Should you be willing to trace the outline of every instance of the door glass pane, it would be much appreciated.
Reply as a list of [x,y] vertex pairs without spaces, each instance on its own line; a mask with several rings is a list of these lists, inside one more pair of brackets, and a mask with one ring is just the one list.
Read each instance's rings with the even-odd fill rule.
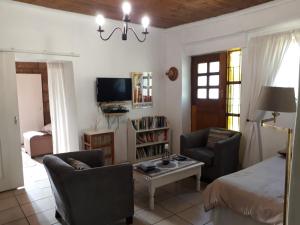
[[198,76],[198,86],[207,86],[207,76]]
[[148,87],[148,78],[144,77],[143,78],[143,85],[144,87]]
[[219,99],[219,89],[217,88],[213,88],[209,89],[209,99]]
[[145,88],[143,88],[143,96],[148,96],[148,90]]
[[201,88],[203,89],[198,89],[197,92],[197,98],[200,99],[206,99],[207,97],[207,89],[205,88]]
[[210,62],[209,65],[209,72],[212,73],[219,72],[220,62],[218,61],[216,62]]
[[198,74],[208,73],[207,72],[207,63],[202,63],[198,64]]
[[241,57],[241,51],[232,51],[234,52],[230,52],[230,59],[229,66],[232,67],[240,67]]
[[240,98],[241,88],[241,84],[229,84],[227,87],[227,112],[230,113],[236,114],[240,114]]
[[237,81],[241,81],[241,51],[234,51],[229,53],[229,59],[228,76],[228,81],[231,82]]
[[209,86],[219,86],[219,75],[212,75],[214,76],[209,76]]
[[228,116],[227,121],[227,127],[230,131],[231,130],[239,131],[240,123],[240,117],[238,116]]

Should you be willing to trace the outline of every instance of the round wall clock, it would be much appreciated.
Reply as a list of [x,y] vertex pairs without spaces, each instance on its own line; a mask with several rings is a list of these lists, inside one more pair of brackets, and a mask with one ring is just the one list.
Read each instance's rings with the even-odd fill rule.
[[175,81],[178,77],[178,73],[179,75],[178,70],[176,67],[171,67],[167,73],[166,74],[169,78],[171,81]]

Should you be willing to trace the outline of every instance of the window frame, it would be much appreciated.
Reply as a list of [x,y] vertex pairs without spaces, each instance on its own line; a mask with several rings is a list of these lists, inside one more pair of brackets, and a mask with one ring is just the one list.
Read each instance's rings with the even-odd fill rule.
[[[199,89],[205,89],[206,91],[206,98],[198,98],[198,95],[196,98],[199,100],[209,100],[213,101],[221,99],[220,98],[220,72],[221,68],[219,64],[219,71],[217,72],[210,72],[210,63],[219,62],[219,63],[221,62],[217,60],[213,60],[211,61],[203,62],[207,64],[207,72],[205,73],[199,73],[197,68],[197,93]],[[210,76],[213,76],[216,75],[219,77],[219,85],[210,85]],[[218,98],[210,98],[209,95],[209,90],[212,89],[219,89]],[[198,78],[201,77],[206,77],[207,81],[205,86],[199,86],[198,83]]]
[[[242,50],[240,49],[233,49],[229,51],[228,50],[227,61],[228,59],[227,66],[227,70],[226,89],[226,115],[225,113],[226,119],[226,127],[229,129],[233,129],[234,125],[229,126],[229,117],[235,118],[234,117],[238,118],[238,130],[235,131],[240,131],[240,103],[239,106],[239,113],[233,113],[229,112],[229,107],[232,107],[232,105],[229,105],[228,101],[234,98],[232,96],[228,96],[232,93],[229,91],[229,87],[232,85],[240,85],[240,92],[239,96],[240,98],[239,100],[241,104],[241,97],[242,77]],[[234,72],[234,69],[235,67],[230,66],[231,63],[230,62],[231,59],[230,54],[234,52],[240,52],[239,57],[239,80],[237,81],[229,81],[230,72],[229,72],[232,68]]]

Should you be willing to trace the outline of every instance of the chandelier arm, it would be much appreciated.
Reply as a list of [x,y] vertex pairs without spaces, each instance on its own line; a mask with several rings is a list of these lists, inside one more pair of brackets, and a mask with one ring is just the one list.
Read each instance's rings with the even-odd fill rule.
[[144,37],[143,39],[140,39],[133,28],[130,27],[127,29],[132,31],[139,42],[143,42],[147,39],[146,38],[147,33],[144,33],[143,31]]
[[120,30],[122,33],[122,29],[119,27],[118,27],[114,28],[114,29],[111,33],[107,38],[102,37],[102,32],[104,31],[99,31],[100,35],[100,38],[105,41],[109,40],[116,30]]

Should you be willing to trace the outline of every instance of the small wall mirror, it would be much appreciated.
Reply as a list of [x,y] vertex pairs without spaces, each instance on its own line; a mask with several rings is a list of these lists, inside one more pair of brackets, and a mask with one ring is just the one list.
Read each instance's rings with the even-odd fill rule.
[[133,108],[145,108],[152,107],[153,105],[152,90],[152,73],[150,72],[133,72],[132,74],[131,72],[132,80],[132,91],[133,101],[132,99]]

